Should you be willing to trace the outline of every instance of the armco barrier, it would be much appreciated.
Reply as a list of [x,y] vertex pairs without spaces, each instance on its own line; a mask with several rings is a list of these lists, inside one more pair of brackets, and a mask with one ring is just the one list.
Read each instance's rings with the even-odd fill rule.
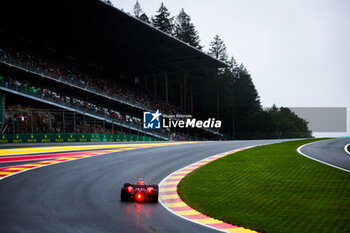
[[84,133],[41,133],[39,134],[1,134],[0,139],[0,143],[48,143],[71,142],[118,142],[139,141],[159,141],[161,140],[152,137],[135,135],[125,134],[106,134]]

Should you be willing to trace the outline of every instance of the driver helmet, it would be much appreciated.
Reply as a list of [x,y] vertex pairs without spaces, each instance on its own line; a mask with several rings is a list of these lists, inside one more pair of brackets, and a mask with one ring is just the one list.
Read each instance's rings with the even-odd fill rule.
[[141,177],[138,181],[138,185],[143,185],[144,183],[142,178]]

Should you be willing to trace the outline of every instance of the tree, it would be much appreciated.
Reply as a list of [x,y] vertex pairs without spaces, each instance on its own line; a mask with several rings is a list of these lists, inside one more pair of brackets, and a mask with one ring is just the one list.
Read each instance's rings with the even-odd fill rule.
[[173,22],[174,18],[172,17],[170,17],[170,13],[163,3],[161,3],[161,5],[157,12],[158,14],[153,17],[155,18],[152,18],[152,22],[154,26],[155,27],[164,32],[171,35],[173,34],[174,25]]
[[[228,56],[226,51],[226,47],[224,43],[220,38],[218,35],[215,35],[214,39],[215,40],[210,43],[210,47],[208,53],[210,55],[215,58],[220,60],[226,62]],[[217,73],[216,88],[216,93],[217,107],[216,116],[219,120],[220,116],[220,90],[219,92],[220,87],[219,87],[222,82],[222,77],[220,77],[224,74],[225,70],[226,69],[220,68],[222,69],[218,69]]]
[[245,130],[245,134],[240,133],[241,138],[250,139],[264,139],[275,138],[274,134],[275,130],[275,125],[273,120],[271,116],[268,112],[261,110],[257,110],[259,111],[252,111],[249,115],[246,121],[248,123],[246,126]]
[[210,43],[210,47],[208,53],[210,55],[215,58],[225,62],[227,62],[228,54],[227,56],[226,46],[223,40],[217,35],[215,35],[214,40]]
[[251,76],[242,63],[238,68],[237,76],[234,77],[235,92],[236,108],[251,109],[260,109],[261,107],[260,98],[253,82]]
[[111,0],[106,0],[106,4],[107,3],[113,6],[113,2],[112,4]]
[[235,105],[234,112],[235,125],[236,135],[237,138],[244,139],[251,138],[251,132],[255,130],[251,126],[252,115],[253,115],[257,112],[261,111],[261,105],[259,96],[257,91],[253,83],[251,76],[245,67],[241,64],[237,69],[233,77],[234,81],[234,101]]
[[191,20],[190,16],[185,13],[184,9],[182,9],[179,14],[176,18],[175,27],[175,32],[174,30],[175,37],[189,44],[194,47],[199,48],[197,49],[202,49],[202,46],[199,44],[200,42],[199,36],[197,30],[196,30],[194,25],[191,21]]
[[142,16],[143,11],[138,1],[136,1],[136,2],[133,9],[135,17],[138,18],[140,18],[141,14]]
[[138,18],[141,20],[149,24],[151,24],[151,22],[148,16],[144,13]]
[[274,104],[273,106],[268,112],[271,117],[273,120],[275,126],[274,137],[277,138],[292,138],[305,137],[303,138],[311,137],[312,132],[308,129],[307,122],[303,119],[299,117],[288,108],[283,107],[279,108],[277,108]]

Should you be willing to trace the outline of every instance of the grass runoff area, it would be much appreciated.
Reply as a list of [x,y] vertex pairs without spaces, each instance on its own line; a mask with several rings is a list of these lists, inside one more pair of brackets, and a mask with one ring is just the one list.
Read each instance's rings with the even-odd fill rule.
[[347,148],[348,152],[350,152],[350,144]]
[[276,233],[281,232],[286,233],[291,232],[296,233],[345,232],[350,233],[350,173],[325,165],[302,156],[295,150],[302,145],[318,139],[307,139],[262,146],[257,147],[236,153],[210,163],[192,172],[181,181],[178,188],[179,194],[184,201],[193,208],[207,215],[230,223],[261,232]]

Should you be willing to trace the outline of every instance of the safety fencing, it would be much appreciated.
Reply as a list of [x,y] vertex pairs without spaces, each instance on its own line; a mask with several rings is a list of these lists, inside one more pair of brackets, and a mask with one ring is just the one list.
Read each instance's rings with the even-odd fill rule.
[[124,142],[147,141],[163,141],[156,138],[146,136],[127,134],[107,134],[85,133],[51,133],[27,134],[0,134],[0,144],[9,143],[49,143],[72,142]]

